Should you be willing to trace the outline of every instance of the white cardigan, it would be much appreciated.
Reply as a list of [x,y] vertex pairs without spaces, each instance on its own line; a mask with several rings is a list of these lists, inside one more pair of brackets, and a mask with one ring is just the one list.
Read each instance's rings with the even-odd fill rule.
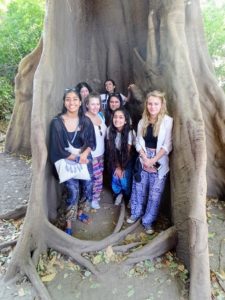
[[[159,178],[161,178],[168,173],[169,169],[169,156],[168,156],[172,149],[172,133],[173,119],[167,115],[166,114],[162,120],[159,131],[157,142],[156,153],[158,153],[162,147],[166,152],[159,160],[158,160],[161,165],[162,166],[158,172]],[[136,141],[136,150],[139,152],[142,148],[146,153],[145,141],[142,135],[143,124],[143,120],[141,119],[138,124],[137,136]]]

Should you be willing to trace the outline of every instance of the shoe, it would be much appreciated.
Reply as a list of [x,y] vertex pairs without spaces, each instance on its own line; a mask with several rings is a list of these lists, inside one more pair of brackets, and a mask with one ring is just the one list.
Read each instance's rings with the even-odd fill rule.
[[136,222],[137,220],[137,219],[131,216],[127,219],[126,223],[127,221],[128,224],[132,224]]
[[117,206],[121,204],[123,197],[123,196],[120,192],[119,196],[118,194],[115,200],[115,203],[113,203]]
[[65,231],[65,233],[71,236],[72,236],[72,228],[66,228]]
[[91,206],[91,208],[96,209],[100,209],[100,205],[99,205],[98,201],[92,201]]
[[149,228],[145,230],[146,234],[152,235],[153,233],[154,235],[154,231],[155,232],[153,228],[149,227],[151,228]]
[[90,219],[88,215],[82,212],[81,212],[77,215],[77,219],[83,223],[88,224],[90,223]]

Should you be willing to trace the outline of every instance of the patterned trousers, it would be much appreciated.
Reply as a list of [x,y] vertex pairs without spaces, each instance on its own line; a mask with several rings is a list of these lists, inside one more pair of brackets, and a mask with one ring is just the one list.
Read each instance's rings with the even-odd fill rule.
[[[158,173],[152,173],[141,170],[141,181],[137,182],[133,178],[132,192],[130,201],[131,205],[131,214],[132,218],[137,219],[142,217],[142,222],[143,226],[147,229],[151,227],[153,223],[157,218],[159,210],[161,197],[165,186],[167,175],[162,178],[158,178]],[[150,157],[150,153],[148,151],[148,157]],[[151,152],[151,158],[153,156]]]
[[104,157],[103,155],[98,157],[93,158],[92,165],[93,163],[93,201],[100,201],[100,198],[103,187],[103,179],[104,161]]
[[83,193],[86,200],[86,201],[90,202],[92,201],[93,185],[93,169],[92,162],[91,160],[88,164],[88,168],[90,175],[91,179],[90,180],[86,180],[70,179],[68,181],[64,182],[65,188],[66,186],[68,196],[67,197],[65,201],[66,207],[66,220],[71,220],[75,218],[76,218],[77,212],[77,205],[79,200],[80,192],[80,185]]

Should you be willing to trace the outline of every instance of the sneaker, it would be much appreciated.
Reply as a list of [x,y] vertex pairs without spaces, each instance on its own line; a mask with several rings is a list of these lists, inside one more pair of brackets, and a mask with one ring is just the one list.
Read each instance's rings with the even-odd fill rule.
[[100,209],[100,205],[99,205],[98,201],[92,201],[91,206],[91,208],[96,209]]
[[154,231],[155,232],[153,228],[149,227],[151,228],[149,228],[145,230],[146,234],[152,235],[153,233],[154,235]]
[[126,222],[129,224],[132,224],[136,222],[138,220],[132,216],[130,216],[127,220]]
[[115,200],[115,203],[113,203],[117,206],[121,204],[123,197],[123,196],[120,192],[119,196],[118,194]]

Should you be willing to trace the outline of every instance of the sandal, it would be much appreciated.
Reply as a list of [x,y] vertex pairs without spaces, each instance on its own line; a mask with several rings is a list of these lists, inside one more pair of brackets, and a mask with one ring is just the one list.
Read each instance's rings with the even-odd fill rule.
[[66,228],[65,231],[65,233],[72,236],[72,228]]
[[90,223],[90,219],[88,215],[82,212],[81,213],[77,215],[78,220],[82,222],[82,223],[89,224]]

